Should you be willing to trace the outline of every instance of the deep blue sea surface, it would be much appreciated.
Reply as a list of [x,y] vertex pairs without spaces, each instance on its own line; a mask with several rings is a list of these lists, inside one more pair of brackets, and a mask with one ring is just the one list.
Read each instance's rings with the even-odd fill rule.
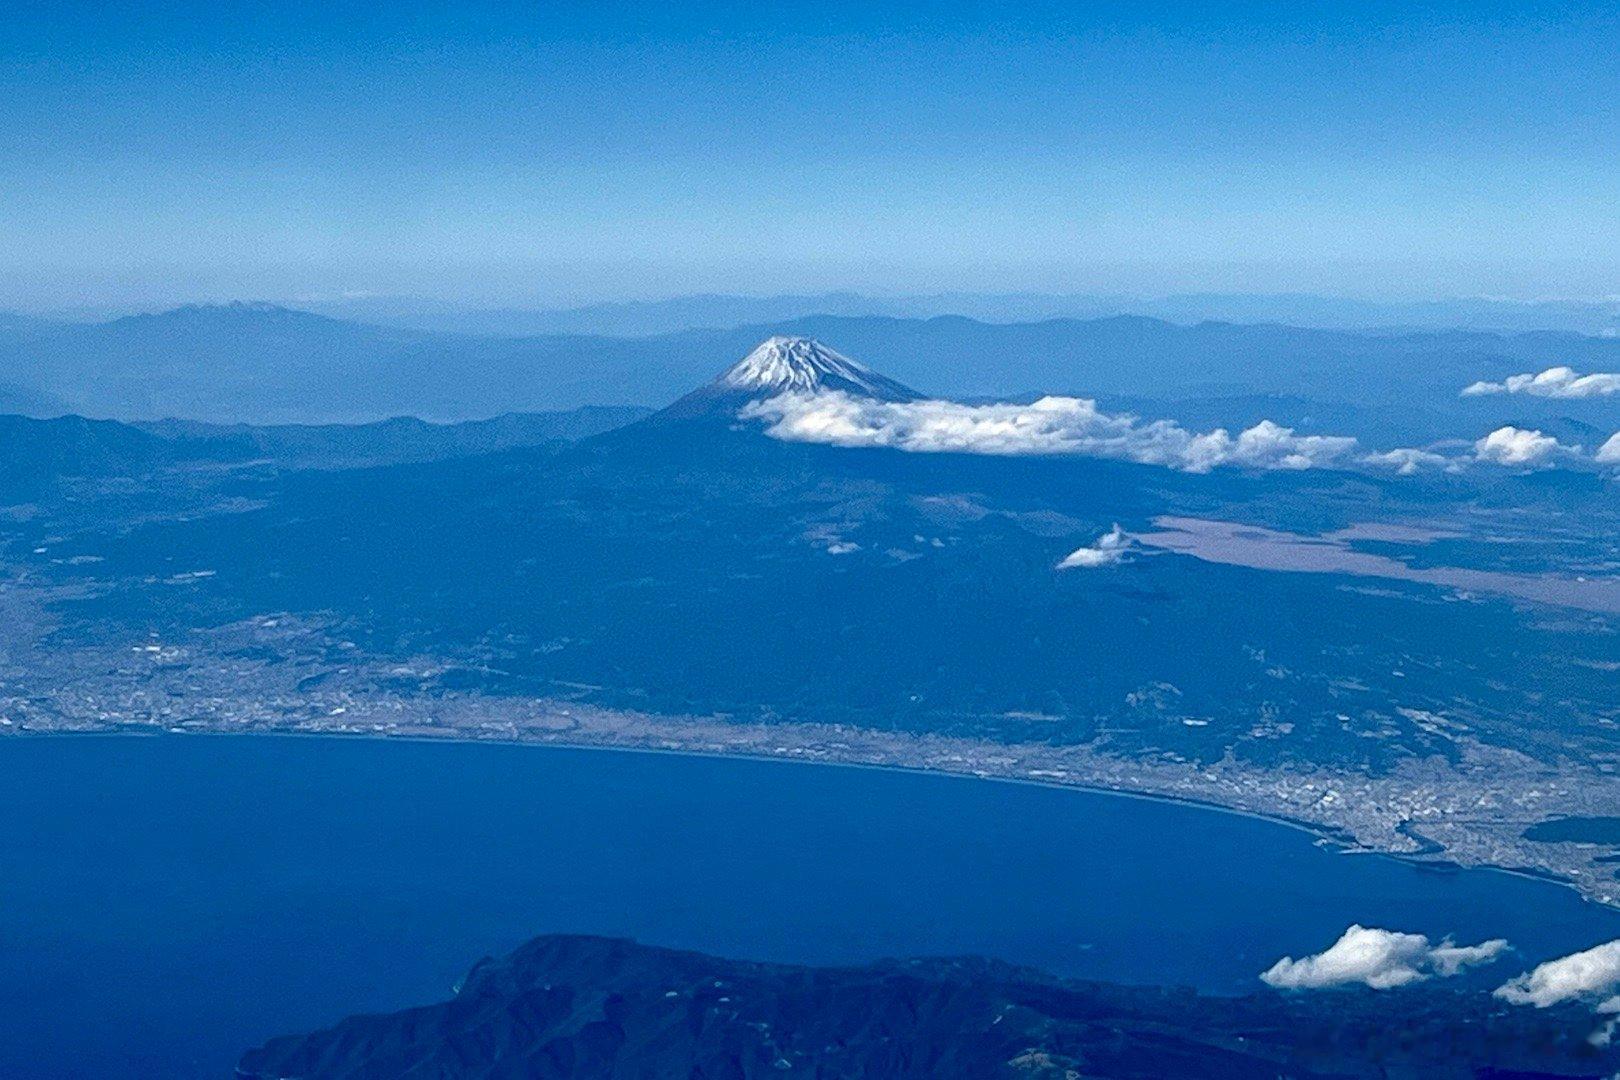
[[833,962],[900,954],[981,952],[1080,976],[1242,991],[1277,957],[1325,948],[1351,922],[1475,940],[1506,935],[1521,951],[1490,974],[1504,979],[1530,962],[1620,936],[1620,916],[1550,884],[1489,871],[1439,872],[1380,857],[1335,855],[1298,830],[1235,815],[1126,797],[883,771],[622,752],[326,739],[179,736],[9,739],[0,748],[0,1077],[228,1077],[238,1052],[270,1035],[320,1026],[344,1015],[442,999],[471,963],[545,931],[587,931],[753,958]]

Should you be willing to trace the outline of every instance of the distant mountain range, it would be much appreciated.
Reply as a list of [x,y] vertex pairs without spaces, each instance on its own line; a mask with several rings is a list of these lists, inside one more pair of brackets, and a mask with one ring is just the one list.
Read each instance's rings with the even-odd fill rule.
[[0,341],[15,341],[33,338],[60,328],[63,324],[58,321],[10,312],[0,311]]
[[1063,318],[1085,319],[1127,315],[1154,317],[1187,324],[1206,321],[1265,322],[1328,329],[1469,329],[1508,332],[1561,331],[1595,335],[1620,331],[1620,300],[1516,300],[1497,298],[1457,298],[1422,301],[1382,301],[1291,293],[1266,294],[1194,293],[1158,297],[1023,293],[944,293],[925,295],[876,296],[845,292],[764,296],[703,294],[646,301],[603,303],[556,309],[508,307],[482,308],[397,297],[361,297],[302,306],[331,316],[419,330],[521,336],[559,334],[650,336],[686,330],[784,322],[816,314],[921,319],[954,314],[991,322],[1027,322]]
[[1482,994],[1435,988],[1216,998],[1180,991],[1063,980],[1012,965],[979,959],[918,959],[836,969],[726,960],[606,938],[552,935],[536,939],[502,959],[476,964],[451,1000],[389,1015],[355,1016],[314,1034],[278,1038],[243,1055],[236,1074],[242,1080],[344,1080],[416,1076],[460,1080],[664,1077],[715,1080],[814,1077],[824,1080],[987,1080],[991,1078],[1123,1080],[1391,1080],[1520,1080],[1608,1076],[1620,1063],[1620,1052],[1585,1041],[1593,1022],[1575,1006],[1545,1010],[1514,1008]]
[[1250,400],[1284,424],[1321,432],[1329,417],[1369,441],[1476,437],[1501,423],[1542,423],[1568,416],[1604,427],[1616,401],[1541,401],[1518,396],[1457,398],[1462,386],[1564,363],[1584,371],[1620,371],[1620,339],[1543,332],[1516,334],[1458,331],[1376,333],[1217,323],[1186,326],[1151,318],[1127,317],[997,324],[957,316],[922,319],[813,315],[777,323],[634,338],[586,336],[482,337],[385,328],[261,304],[199,307],[0,337],[0,366],[12,388],[0,388],[0,407],[37,416],[70,412],[130,420],[173,418],[223,423],[364,422],[403,414],[442,422],[598,404],[664,405],[714,374],[716,357],[739,357],[773,334],[815,337],[841,353],[859,356],[924,394],[957,397],[1027,397],[1056,392],[1128,400],[1152,415],[1209,417],[1221,402]]
[[67,401],[47,392],[27,386],[22,386],[7,382],[0,382],[0,414],[7,414],[40,417],[59,416],[73,411]]
[[261,422],[377,419],[380,402],[366,401],[365,384],[386,378],[387,360],[417,340],[415,336],[261,304],[237,304],[217,307],[191,306],[156,314],[131,316],[104,323],[68,325],[6,344],[6,369],[32,389],[53,395],[78,413],[122,419],[157,419],[171,416],[225,422],[252,420]]

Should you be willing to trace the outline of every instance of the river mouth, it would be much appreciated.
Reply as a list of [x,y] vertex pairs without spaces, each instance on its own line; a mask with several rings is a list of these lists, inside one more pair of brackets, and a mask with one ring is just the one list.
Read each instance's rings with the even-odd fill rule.
[[1220,994],[1258,989],[1256,976],[1279,957],[1320,950],[1353,922],[1467,940],[1507,936],[1520,951],[1485,979],[1515,975],[1526,964],[1620,936],[1620,913],[1582,901],[1568,888],[1482,869],[1438,873],[1382,856],[1339,857],[1302,831],[1254,818],[1153,800],[892,771],[619,751],[374,740],[85,736],[0,743],[0,786],[7,794],[11,827],[0,835],[0,900],[7,912],[0,954],[0,1075],[188,1078],[225,1075],[243,1048],[278,1032],[314,1028],[349,1014],[439,1000],[478,956],[500,953],[541,932],[603,933],[733,956],[811,963],[857,962],[885,956],[980,953],[1089,979],[1191,985]]

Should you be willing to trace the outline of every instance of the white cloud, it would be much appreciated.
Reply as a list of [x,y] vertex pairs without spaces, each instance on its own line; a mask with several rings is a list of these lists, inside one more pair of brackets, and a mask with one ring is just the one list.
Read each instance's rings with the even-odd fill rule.
[[1386,469],[1404,477],[1431,471],[1459,472],[1472,462],[1531,468],[1561,463],[1620,464],[1620,432],[1608,440],[1593,458],[1539,430],[1503,426],[1472,443],[1472,453],[1445,454],[1433,449],[1403,448],[1357,455],[1355,437],[1303,435],[1266,419],[1234,435],[1224,427],[1199,434],[1168,420],[1143,421],[1134,415],[1105,413],[1090,399],[1048,396],[1026,405],[1004,403],[973,405],[938,399],[893,402],[837,391],[787,393],[747,404],[739,413],[741,419],[765,421],[767,434],[778,439],[846,447],[891,448],[909,452],[964,453],[1008,456],[1067,455],[1129,461],[1202,474],[1223,466],[1263,470],[1299,470],[1332,466]]
[[1596,1012],[1620,1012],[1620,999],[1615,996],[1620,989],[1620,939],[1560,958],[1542,963],[1529,972],[1512,979],[1494,992],[1496,997],[1510,1003],[1544,1008],[1569,1001],[1580,1000],[1595,1002]]
[[1579,399],[1610,395],[1620,391],[1620,373],[1596,373],[1580,375],[1568,366],[1559,366],[1544,370],[1538,374],[1525,373],[1511,376],[1501,382],[1478,381],[1462,390],[1462,396],[1479,396],[1505,394],[1520,394],[1553,399]]
[[1430,951],[1429,960],[1434,972],[1441,977],[1453,977],[1470,967],[1494,961],[1510,947],[1505,939],[1491,939],[1473,946],[1458,946],[1451,944],[1449,937]]
[[1455,946],[1449,938],[1434,946],[1427,936],[1352,925],[1324,952],[1296,960],[1287,956],[1259,976],[1266,984],[1279,989],[1320,989],[1358,984],[1377,989],[1389,989],[1436,977],[1453,977],[1468,967],[1494,960],[1509,948],[1505,939],[1495,939],[1471,946]]
[[1340,463],[1355,449],[1355,438],[1303,435],[1266,420],[1233,436],[1226,428],[1196,434],[1171,421],[1142,422],[1135,416],[1102,412],[1091,399],[1047,396],[1029,405],[1005,404],[971,405],[942,400],[888,402],[835,391],[820,393],[790,393],[751,403],[741,411],[741,418],[768,421],[767,433],[779,439],[851,447],[886,447],[915,452],[955,452],[1000,455],[1071,455],[1124,460],[1201,473],[1219,466],[1295,470]]
[[1130,546],[1130,540],[1117,522],[1109,532],[1100,537],[1093,545],[1075,550],[1057,564],[1057,569],[1085,568],[1096,568],[1119,563]]
[[1620,1024],[1620,962],[1620,939],[1544,963],[1504,984],[1495,991],[1495,997],[1513,1004],[1545,1008],[1570,1002],[1582,1002],[1590,1006],[1594,1013],[1612,1017],[1589,1035],[1588,1039],[1594,1046],[1605,1047],[1610,1045]]
[[1538,430],[1523,429],[1512,426],[1503,426],[1475,442],[1475,457],[1479,460],[1507,466],[1536,466],[1545,463],[1558,453],[1574,453],[1573,448],[1563,446],[1555,437],[1547,435]]

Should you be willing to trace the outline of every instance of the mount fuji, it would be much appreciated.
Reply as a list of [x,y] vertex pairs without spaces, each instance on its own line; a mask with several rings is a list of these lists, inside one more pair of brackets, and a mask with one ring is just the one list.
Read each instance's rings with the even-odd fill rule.
[[740,362],[725,372],[717,381],[723,386],[747,392],[750,396],[771,395],[787,392],[817,392],[835,390],[891,401],[916,400],[921,396],[909,388],[876,372],[812,339],[800,337],[774,336],[762,343]]
[[836,391],[884,401],[899,402],[919,400],[924,396],[809,337],[773,336],[757,346],[745,357],[708,384],[684,396],[658,415],[668,418],[679,419],[722,415],[731,420],[744,405],[784,394],[810,394]]

